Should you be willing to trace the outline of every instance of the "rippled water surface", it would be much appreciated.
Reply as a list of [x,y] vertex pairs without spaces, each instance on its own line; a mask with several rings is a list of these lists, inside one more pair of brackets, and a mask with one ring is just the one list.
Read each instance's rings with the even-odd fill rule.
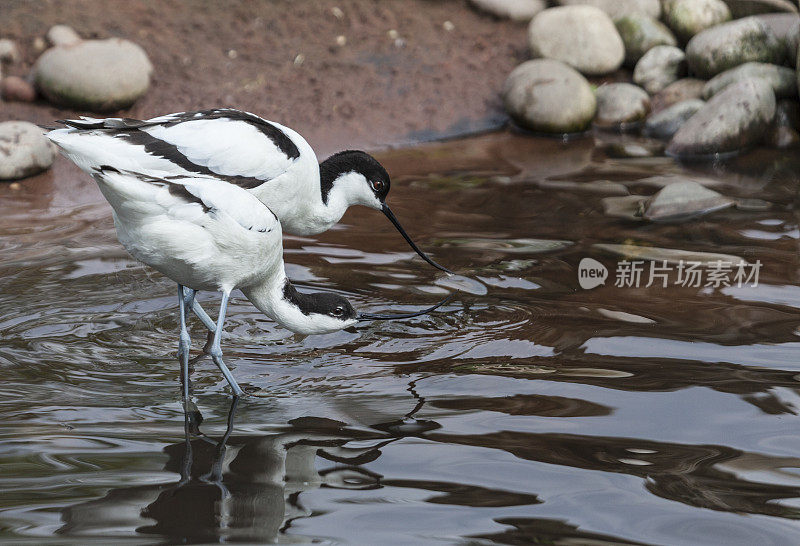
[[[0,192],[0,542],[58,543],[303,542],[374,544],[618,544],[783,544],[797,542],[800,530],[800,287],[798,283],[798,221],[794,208],[799,161],[796,154],[758,151],[720,165],[680,166],[665,158],[610,158],[602,135],[568,143],[503,134],[383,154],[394,183],[389,203],[421,246],[464,278],[447,279],[415,257],[381,214],[353,208],[334,230],[315,238],[286,238],[289,274],[301,288],[335,288],[361,308],[411,310],[434,302],[455,285],[463,289],[442,313],[391,323],[373,323],[331,335],[300,337],[278,328],[238,295],[229,310],[223,348],[238,380],[253,394],[234,402],[211,360],[200,356],[206,333],[193,321],[193,393],[197,409],[184,416],[180,395],[174,284],[130,259],[116,242],[108,208],[89,178],[60,159],[54,171]],[[606,243],[721,253],[763,263],[757,287],[614,287],[616,257],[596,245]],[[601,199],[622,191],[652,195],[658,176],[703,176],[726,196],[767,200],[768,210],[729,209],[678,223],[640,223],[604,216]],[[577,265],[585,256],[598,260],[612,271],[606,285],[584,291],[578,284]],[[218,296],[204,293],[200,300],[212,311]]]

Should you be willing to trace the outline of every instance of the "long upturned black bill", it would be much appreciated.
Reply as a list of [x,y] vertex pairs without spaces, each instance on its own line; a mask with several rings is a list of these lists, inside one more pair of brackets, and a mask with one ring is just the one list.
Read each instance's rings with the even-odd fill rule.
[[429,313],[435,310],[450,301],[457,292],[453,292],[433,306],[417,312],[404,314],[383,314],[363,313],[359,313],[357,317],[358,320],[388,320],[412,318]]
[[412,240],[400,224],[386,203],[382,203],[382,211],[385,215],[392,223],[416,253],[427,262],[438,269],[452,275],[453,272],[437,263],[427,256]]

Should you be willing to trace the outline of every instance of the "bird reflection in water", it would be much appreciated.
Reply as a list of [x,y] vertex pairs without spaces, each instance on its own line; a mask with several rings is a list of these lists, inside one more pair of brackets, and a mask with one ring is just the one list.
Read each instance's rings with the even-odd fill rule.
[[[187,406],[184,413],[185,441],[167,446],[164,451],[169,457],[164,469],[179,474],[181,479],[174,483],[136,486],[111,490],[102,498],[71,506],[62,511],[64,524],[58,531],[61,535],[79,536],[136,531],[141,534],[162,536],[176,542],[215,542],[229,540],[274,541],[291,527],[293,519],[311,517],[312,511],[304,507],[300,498],[301,493],[323,487],[346,489],[373,489],[381,487],[381,476],[360,466],[376,460],[381,454],[381,448],[405,436],[412,436],[439,427],[435,422],[415,419],[414,414],[422,408],[425,401],[417,396],[413,382],[409,390],[419,401],[416,407],[401,419],[373,426],[376,431],[349,428],[344,423],[325,418],[307,417],[292,420],[283,432],[266,435],[234,435],[234,426],[240,398],[232,397],[225,433],[217,440],[200,431],[203,418],[196,406]],[[329,468],[317,469],[317,457],[335,463]],[[347,445],[357,441],[357,447]]]

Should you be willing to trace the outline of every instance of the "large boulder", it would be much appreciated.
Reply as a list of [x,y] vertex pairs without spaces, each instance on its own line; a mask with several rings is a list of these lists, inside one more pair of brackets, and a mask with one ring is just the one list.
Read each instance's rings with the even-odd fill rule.
[[716,95],[702,108],[684,124],[674,136],[667,149],[668,154],[683,158],[695,158],[737,152],[759,142],[770,125],[775,115],[776,103],[772,88],[766,81],[755,79],[732,84]]
[[684,123],[704,106],[705,102],[699,99],[690,99],[688,100],[676,103],[648,117],[645,123],[644,131],[646,135],[656,138],[663,139],[671,139]]
[[471,4],[477,8],[496,17],[518,21],[530,21],[534,16],[547,7],[546,0],[470,0]]
[[618,17],[635,14],[645,15],[657,19],[661,16],[661,4],[659,0],[558,0],[558,4],[563,6],[572,5],[590,5],[603,10],[613,19]]
[[593,75],[601,75],[615,71],[621,66],[625,53],[623,42],[612,21],[606,13],[596,7],[579,5],[551,8],[543,11],[532,19],[528,32],[530,48],[533,56],[553,59],[566,63],[584,74]]
[[773,88],[776,98],[797,98],[798,94],[797,80],[795,70],[785,67],[771,64],[751,62],[743,64],[719,74],[713,78],[704,86],[703,95],[706,100],[733,83],[748,79],[759,78],[768,82]]
[[113,38],[105,40],[85,40],[69,46],[52,47],[40,56],[33,68],[36,85],[44,96],[52,102],[69,107],[97,111],[110,111],[130,106],[148,90],[152,65],[142,48],[127,40]]
[[686,46],[686,55],[690,71],[702,78],[710,78],[733,67],[752,61],[776,64],[781,64],[785,57],[785,47],[764,22],[754,16],[718,25],[703,31],[692,38]]
[[686,74],[687,70],[684,51],[676,47],[663,45],[654,47],[645,53],[636,64],[633,74],[633,81],[642,87],[650,94],[655,94]]
[[739,18],[758,14],[779,12],[794,13],[798,11],[796,6],[789,0],[725,0],[731,11],[734,17]]
[[786,52],[786,57],[789,65],[794,66],[797,61],[797,50],[800,43],[800,15],[793,13],[768,13],[754,16],[767,25],[775,36],[784,44]]
[[632,124],[644,120],[650,110],[650,100],[648,94],[642,88],[626,83],[611,83],[599,87],[596,93],[597,107],[597,113],[594,124],[599,127],[624,129],[626,125]]
[[672,0],[664,4],[664,19],[666,23],[680,39],[686,42],[701,31],[730,20],[732,17],[727,5],[721,0]]
[[10,121],[0,123],[0,180],[11,180],[27,177],[47,169],[52,165],[56,154],[55,148],[44,135],[42,129],[31,123],[24,121]]
[[505,106],[510,116],[521,126],[534,131],[557,134],[579,132],[588,128],[596,112],[596,100],[588,81],[574,69],[558,61],[547,59],[539,59],[525,62],[512,71],[505,82],[502,93]]
[[614,20],[615,25],[623,41],[625,49],[625,64],[633,67],[641,57],[655,46],[663,45],[674,46],[678,43],[675,38],[667,27],[658,21],[648,16],[639,14],[635,14],[620,17]]

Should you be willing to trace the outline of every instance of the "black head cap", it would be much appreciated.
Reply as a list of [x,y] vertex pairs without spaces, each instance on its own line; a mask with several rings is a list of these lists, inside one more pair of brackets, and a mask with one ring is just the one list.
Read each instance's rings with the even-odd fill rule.
[[370,155],[362,151],[347,150],[334,154],[320,164],[320,173],[322,197],[323,202],[327,203],[328,194],[335,181],[340,175],[351,172],[361,173],[367,180],[374,194],[383,203],[390,189],[390,178],[384,167]]
[[297,306],[304,315],[308,315],[312,313],[327,315],[340,320],[346,320],[358,318],[355,310],[347,299],[340,295],[328,292],[321,292],[308,294],[304,294],[296,290],[291,283],[286,282],[283,292],[285,298]]

